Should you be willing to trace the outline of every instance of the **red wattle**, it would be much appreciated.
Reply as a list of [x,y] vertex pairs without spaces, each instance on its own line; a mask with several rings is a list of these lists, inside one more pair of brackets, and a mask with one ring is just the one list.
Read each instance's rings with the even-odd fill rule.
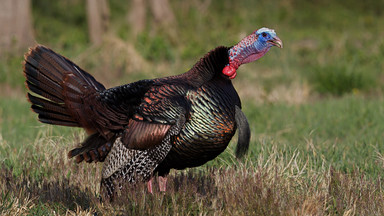
[[237,75],[236,70],[235,68],[229,65],[227,66],[225,66],[222,71],[223,74],[227,76],[231,79],[234,79],[236,76]]
[[231,79],[234,79],[237,75],[236,71],[232,76],[228,77]]

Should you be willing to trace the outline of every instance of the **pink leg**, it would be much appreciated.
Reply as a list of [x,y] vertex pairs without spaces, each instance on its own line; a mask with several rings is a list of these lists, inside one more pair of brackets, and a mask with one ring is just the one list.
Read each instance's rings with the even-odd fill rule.
[[160,177],[158,177],[159,187],[160,191],[161,191],[165,192],[166,190],[167,177],[158,176]]
[[153,176],[152,178],[151,176],[151,178],[147,183],[147,188],[149,193],[153,194],[152,183]]

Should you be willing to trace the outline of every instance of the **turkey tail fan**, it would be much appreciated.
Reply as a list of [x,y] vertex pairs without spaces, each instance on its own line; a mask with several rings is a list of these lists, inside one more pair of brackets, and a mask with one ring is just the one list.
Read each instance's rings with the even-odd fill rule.
[[247,152],[249,147],[250,137],[250,131],[249,124],[246,117],[239,107],[237,105],[235,108],[235,118],[238,129],[238,143],[237,145],[235,154],[237,158],[240,158],[244,156]]
[[80,113],[81,114],[84,105],[82,99],[83,97],[105,89],[105,87],[94,79],[91,75],[81,69],[68,59],[41,45],[38,45],[28,51],[25,55],[24,68],[24,75],[26,78],[26,85],[30,92],[26,95],[32,104],[31,109],[37,113],[40,121],[44,123],[67,126],[82,126]]

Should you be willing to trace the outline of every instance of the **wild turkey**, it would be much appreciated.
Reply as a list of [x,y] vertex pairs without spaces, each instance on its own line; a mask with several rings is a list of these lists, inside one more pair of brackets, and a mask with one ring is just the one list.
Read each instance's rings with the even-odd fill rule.
[[[204,56],[187,72],[180,75],[150,80],[143,80],[108,89],[68,59],[41,45],[31,48],[25,56],[24,71],[27,87],[30,91],[27,96],[32,105],[32,110],[38,114],[38,119],[43,123],[84,128],[89,136],[79,147],[72,150],[68,153],[69,158],[76,157],[76,162],[104,162],[102,173],[101,189],[106,199],[113,200],[117,186],[121,187],[125,181],[132,183],[149,181],[149,190],[151,191],[151,179],[156,174],[165,178],[171,169],[182,169],[199,166],[214,158],[224,151],[238,128],[239,132],[236,154],[239,158],[248,151],[250,132],[247,120],[241,109],[240,99],[230,80],[236,77],[236,71],[241,64],[252,62],[260,58],[273,46],[282,47],[282,43],[273,30],[266,28],[256,30],[233,47],[217,47]],[[165,184],[160,189],[165,191]]]

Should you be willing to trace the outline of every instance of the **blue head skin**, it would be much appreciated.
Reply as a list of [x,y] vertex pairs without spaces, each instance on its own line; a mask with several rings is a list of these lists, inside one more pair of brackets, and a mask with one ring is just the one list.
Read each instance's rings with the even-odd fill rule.
[[256,35],[257,39],[253,44],[254,47],[257,52],[262,52],[266,53],[272,46],[276,46],[280,48],[284,47],[283,46],[282,42],[277,36],[274,30],[263,27],[264,28],[259,29],[253,33]]
[[223,69],[223,74],[228,75],[232,80],[236,75],[236,71],[240,65],[254,61],[260,58],[267,53],[272,46],[276,46],[282,49],[283,45],[282,42],[277,36],[274,30],[263,27],[257,30],[250,35],[246,37],[228,51],[229,59],[229,65]]

